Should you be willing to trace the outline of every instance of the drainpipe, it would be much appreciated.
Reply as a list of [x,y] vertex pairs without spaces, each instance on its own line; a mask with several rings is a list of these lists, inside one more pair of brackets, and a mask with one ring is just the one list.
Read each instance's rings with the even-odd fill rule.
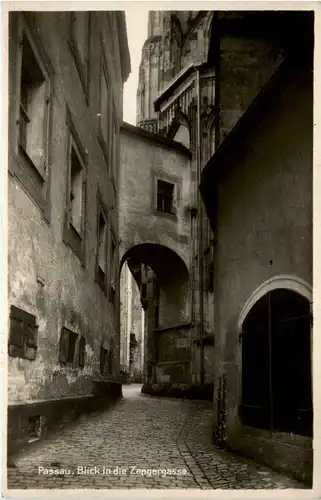
[[196,154],[197,152],[197,207],[199,216],[198,221],[198,252],[199,274],[199,304],[200,308],[199,321],[200,349],[200,381],[202,387],[204,384],[204,329],[203,331],[204,324],[204,306],[203,302],[204,296],[203,254],[203,207],[199,189],[201,177],[201,124],[200,109],[201,105],[200,86],[200,73],[199,68],[196,68],[196,87],[197,109],[197,135],[196,139],[197,149]]

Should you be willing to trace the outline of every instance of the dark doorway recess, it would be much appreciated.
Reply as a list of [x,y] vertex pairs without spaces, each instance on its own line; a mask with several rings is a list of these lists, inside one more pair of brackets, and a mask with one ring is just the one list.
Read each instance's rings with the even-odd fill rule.
[[284,289],[278,289],[267,293],[252,308],[243,323],[242,332],[242,393],[241,416],[243,424],[259,428],[308,436],[312,436],[313,418],[312,397],[311,362],[311,341],[310,304],[308,300],[295,292]]

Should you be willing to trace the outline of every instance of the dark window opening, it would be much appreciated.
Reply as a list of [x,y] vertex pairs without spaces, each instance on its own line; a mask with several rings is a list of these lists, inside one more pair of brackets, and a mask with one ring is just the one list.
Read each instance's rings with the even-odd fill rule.
[[74,364],[74,360],[77,338],[78,340],[78,334],[64,327],[63,326],[60,338],[59,349],[59,359],[60,363],[65,364]]
[[169,183],[161,180],[157,180],[157,210],[166,213],[170,214],[174,214],[173,209],[174,184]]
[[42,419],[40,415],[37,415],[29,417],[28,422],[28,433],[30,440],[34,441],[35,440],[39,439],[41,437],[42,425]]
[[312,436],[313,411],[312,406],[311,355],[310,320],[310,304],[305,298],[289,290],[279,289],[268,293],[257,302],[249,313],[243,324],[242,343],[242,399],[241,414],[243,424],[255,427],[308,436]]
[[10,356],[33,360],[35,360],[37,348],[37,337],[38,327],[36,324],[36,317],[14,306],[11,306],[10,315],[10,326],[8,347]]
[[76,342],[78,335],[73,332],[70,332],[69,337],[68,347],[67,356],[67,363],[73,363],[75,351]]
[[102,376],[108,376],[109,372],[109,351],[101,346],[100,351],[100,372]]

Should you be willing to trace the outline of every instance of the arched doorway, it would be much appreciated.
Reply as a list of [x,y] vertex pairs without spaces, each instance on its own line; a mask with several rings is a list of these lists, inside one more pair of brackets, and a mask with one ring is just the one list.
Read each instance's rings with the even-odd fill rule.
[[252,307],[248,312],[242,324],[242,393],[241,416],[242,424],[260,428],[308,436],[312,436],[312,423],[313,419],[312,400],[311,365],[311,336],[310,303],[305,297],[295,291],[283,288],[268,290]]
[[[175,375],[179,382],[185,382],[189,372],[190,353],[189,346],[189,274],[187,266],[180,256],[173,250],[163,245],[150,243],[143,243],[132,247],[122,256],[120,269],[121,295],[121,348],[120,353],[121,365],[127,364],[129,375],[139,347],[131,343],[133,335],[136,331],[136,339],[141,345],[140,350],[141,354],[140,358],[144,373],[143,378],[144,382],[154,382],[161,379],[166,381]],[[138,311],[139,306],[143,311],[142,319],[138,330],[133,319]],[[129,277],[130,287],[126,285],[124,277],[124,269]],[[127,310],[129,302],[131,310]]]

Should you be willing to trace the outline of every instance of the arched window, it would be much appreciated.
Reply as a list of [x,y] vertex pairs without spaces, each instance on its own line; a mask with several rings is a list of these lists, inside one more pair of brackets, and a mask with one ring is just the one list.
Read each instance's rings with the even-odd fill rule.
[[292,433],[308,436],[312,436],[312,419],[311,356],[310,305],[308,300],[294,291],[283,289],[277,289],[269,292],[256,302],[244,320],[242,327],[242,395],[241,416],[243,424],[259,428]]

